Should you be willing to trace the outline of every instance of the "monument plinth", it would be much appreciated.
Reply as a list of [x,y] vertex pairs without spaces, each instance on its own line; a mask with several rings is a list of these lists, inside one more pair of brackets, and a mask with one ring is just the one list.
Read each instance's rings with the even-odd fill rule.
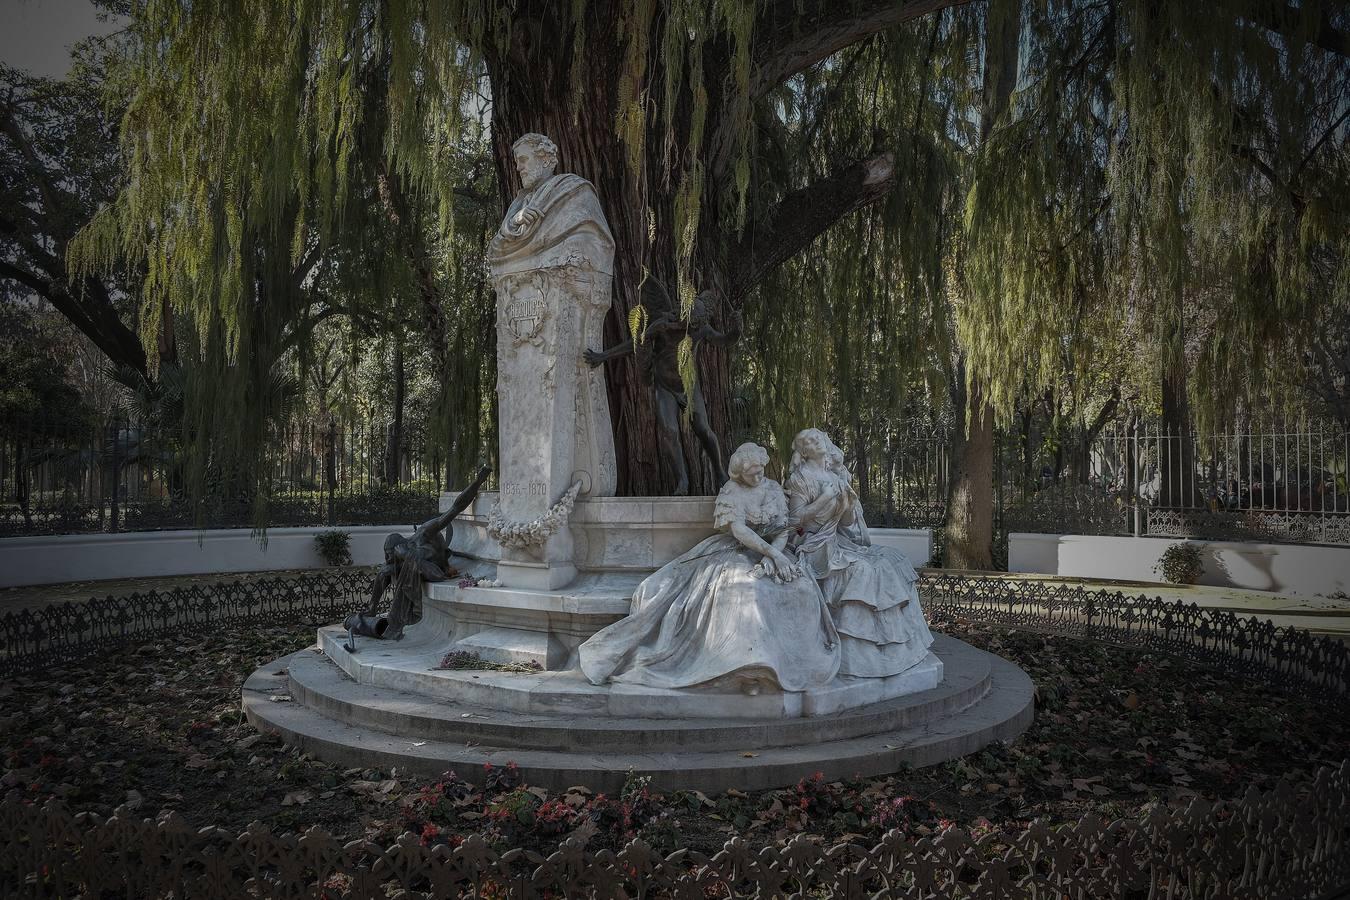
[[576,500],[614,496],[617,475],[604,374],[584,363],[583,348],[599,341],[605,315],[611,304],[614,242],[593,186],[575,174],[552,174],[557,162],[556,147],[543,135],[525,135],[513,147],[523,185],[488,248],[489,271],[497,298],[500,504],[492,513],[489,529],[503,549],[497,578],[504,586],[550,590],[566,586],[576,578],[575,549],[567,524]]

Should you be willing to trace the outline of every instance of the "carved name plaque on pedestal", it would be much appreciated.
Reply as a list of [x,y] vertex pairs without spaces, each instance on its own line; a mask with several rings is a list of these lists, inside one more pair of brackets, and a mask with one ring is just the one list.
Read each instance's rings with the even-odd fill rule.
[[556,148],[545,136],[530,134],[517,141],[513,149],[523,185],[487,250],[490,273],[497,296],[501,507],[493,518],[499,531],[512,537],[504,543],[499,578],[505,586],[559,588],[576,576],[570,532],[563,518],[571,512],[571,499],[613,496],[617,477],[603,369],[588,367],[582,357],[583,347],[599,345],[604,317],[610,306],[614,243],[592,184],[574,174],[552,174],[557,161]]

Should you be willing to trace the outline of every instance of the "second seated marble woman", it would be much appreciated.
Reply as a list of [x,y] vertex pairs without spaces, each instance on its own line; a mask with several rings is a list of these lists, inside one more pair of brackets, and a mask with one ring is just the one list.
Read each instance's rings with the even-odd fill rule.
[[752,694],[762,690],[805,691],[833,680],[840,661],[839,639],[816,581],[804,575],[785,549],[789,536],[787,502],[780,484],[763,476],[769,454],[760,446],[746,442],[732,455],[728,468],[730,478],[717,497],[713,514],[718,532],[645,579],[633,595],[630,615],[592,635],[579,649],[581,670],[593,684],[611,681],[659,687],[731,686]]
[[905,555],[894,549],[870,545],[862,512],[841,452],[822,431],[812,428],[800,431],[794,440],[791,470],[785,483],[790,519],[797,533],[791,545],[802,565],[820,585],[841,641],[840,675],[860,677],[885,677],[902,672],[926,658],[933,639],[922,612],[917,590],[917,574]]

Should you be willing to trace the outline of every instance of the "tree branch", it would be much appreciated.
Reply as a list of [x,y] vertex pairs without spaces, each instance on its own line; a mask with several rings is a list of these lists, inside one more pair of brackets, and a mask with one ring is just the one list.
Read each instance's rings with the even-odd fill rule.
[[775,268],[810,244],[813,240],[844,216],[884,196],[895,184],[894,155],[889,151],[873,155],[838,172],[787,195],[757,226],[749,236],[734,247],[729,258],[740,265],[729,280],[728,299],[736,303]]
[[1274,9],[1267,5],[1261,5],[1259,14],[1254,21],[1262,27],[1285,36],[1293,34],[1304,38],[1312,45],[1343,57],[1350,57],[1350,34],[1336,26],[1328,13],[1323,13],[1310,34],[1305,32],[1301,21],[1303,14],[1296,5],[1289,4],[1282,9]]
[[52,182],[51,175],[33,147],[28,137],[23,131],[14,115],[7,113],[0,124],[0,130],[9,137],[32,171],[30,175],[41,197],[48,214],[55,217],[62,208],[58,202],[57,191]]
[[946,8],[966,4],[972,0],[774,0],[760,14],[755,26],[755,45],[752,51],[751,97],[758,98],[791,76],[822,61],[841,49],[883,30]]
[[51,282],[15,265],[8,261],[0,259],[0,279],[8,279],[18,282],[44,298],[50,298],[52,291],[52,286]]
[[321,258],[323,249],[322,242],[316,240],[305,252],[293,272],[293,284],[297,290],[302,288]]
[[1313,159],[1321,148],[1335,132],[1350,116],[1350,108],[1346,108],[1340,115],[1313,145],[1295,169],[1293,177],[1296,179]]
[[421,303],[425,339],[436,364],[438,377],[444,372],[447,364],[447,338],[448,326],[440,286],[425,249],[423,236],[412,219],[411,208],[398,180],[397,173],[390,170],[382,158],[376,172],[378,194],[388,222],[399,236],[406,259],[411,270]]
[[72,295],[61,278],[45,278],[4,260],[0,260],[0,279],[10,279],[23,285],[48,302],[115,364],[131,368],[148,378],[148,369],[145,353],[136,334],[122,323],[111,303],[103,284],[94,279],[85,279],[85,293],[94,295],[90,302]]

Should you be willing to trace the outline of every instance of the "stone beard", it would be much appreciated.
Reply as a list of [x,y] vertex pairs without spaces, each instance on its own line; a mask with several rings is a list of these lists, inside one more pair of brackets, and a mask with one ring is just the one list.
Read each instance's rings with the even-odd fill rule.
[[[582,358],[583,349],[598,342],[611,300],[614,243],[593,185],[575,174],[562,173],[544,179],[516,197],[488,248],[488,261],[497,299],[501,512],[508,521],[527,522],[543,515],[578,480],[582,499],[614,495],[617,475],[603,369],[592,369]],[[529,556],[546,564],[571,561],[570,530],[563,528]]]

